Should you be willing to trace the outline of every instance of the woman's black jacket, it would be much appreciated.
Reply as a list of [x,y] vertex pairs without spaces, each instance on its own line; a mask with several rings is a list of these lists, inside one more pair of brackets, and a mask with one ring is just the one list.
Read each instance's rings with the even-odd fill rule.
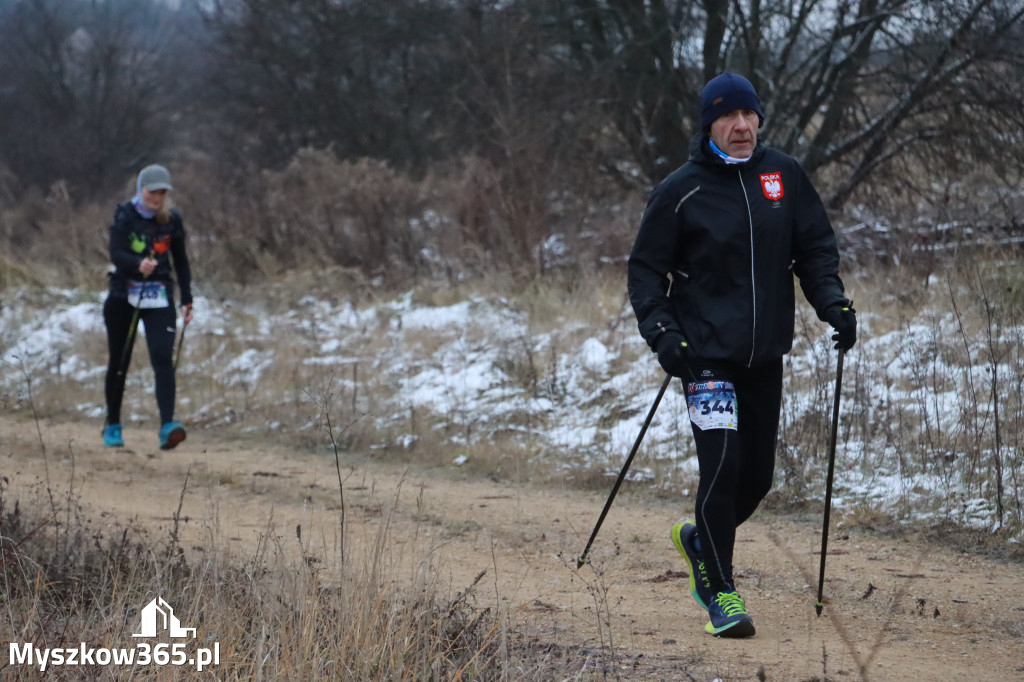
[[139,270],[140,261],[152,254],[158,264],[147,280],[160,281],[167,285],[169,297],[173,294],[172,266],[180,292],[180,304],[187,305],[192,304],[191,279],[190,268],[185,246],[185,232],[181,216],[172,209],[168,223],[160,224],[154,219],[142,216],[128,200],[118,204],[110,230],[110,257],[115,269],[110,278],[110,297],[126,298],[128,281],[142,281],[143,277]]

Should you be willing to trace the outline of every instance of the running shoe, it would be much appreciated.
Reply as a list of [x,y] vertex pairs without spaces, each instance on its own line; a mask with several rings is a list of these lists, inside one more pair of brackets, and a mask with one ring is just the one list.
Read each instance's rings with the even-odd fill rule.
[[708,609],[710,620],[705,626],[705,631],[709,634],[721,637],[749,637],[755,635],[755,629],[753,621],[746,610],[744,601],[735,590],[720,592],[712,599]]
[[674,546],[684,559],[688,567],[691,593],[694,599],[706,611],[715,595],[711,588],[704,561],[694,546],[697,530],[695,524],[689,521],[680,520],[672,527],[671,536]]
[[104,427],[102,434],[103,442],[106,447],[124,447],[124,442],[122,436],[122,429],[120,424],[111,424]]
[[160,449],[167,450],[174,448],[186,439],[186,431],[181,423],[177,421],[173,421],[163,424],[159,433]]

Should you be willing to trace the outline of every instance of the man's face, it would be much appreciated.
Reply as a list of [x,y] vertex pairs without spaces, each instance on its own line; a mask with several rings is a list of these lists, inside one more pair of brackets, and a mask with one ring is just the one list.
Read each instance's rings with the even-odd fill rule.
[[711,126],[710,137],[717,147],[730,156],[737,158],[746,158],[750,156],[756,146],[759,121],[758,113],[750,109],[737,109],[721,116],[713,122]]

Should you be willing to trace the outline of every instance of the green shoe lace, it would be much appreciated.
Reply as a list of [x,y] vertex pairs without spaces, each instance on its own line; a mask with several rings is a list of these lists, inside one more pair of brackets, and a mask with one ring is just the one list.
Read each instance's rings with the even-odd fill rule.
[[744,600],[735,592],[719,592],[715,598],[716,603],[719,605],[726,616],[730,617],[747,614]]

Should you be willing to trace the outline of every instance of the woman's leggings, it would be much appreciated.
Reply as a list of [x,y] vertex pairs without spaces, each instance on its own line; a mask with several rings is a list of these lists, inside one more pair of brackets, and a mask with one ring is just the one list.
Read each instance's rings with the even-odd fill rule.
[[712,588],[716,592],[733,589],[732,563],[736,528],[750,517],[770,490],[774,473],[776,444],[781,405],[783,365],[781,358],[776,362],[758,368],[712,366],[695,363],[691,365],[691,380],[685,385],[688,399],[704,381],[730,381],[735,389],[735,428],[701,428],[691,423],[696,446],[700,473],[696,499],[696,523],[701,550]]
[[[166,307],[140,310],[140,321],[144,326],[147,345],[155,377],[156,399],[162,425],[173,420],[176,387],[173,363],[173,351],[176,335],[176,314],[173,301]],[[129,348],[124,376],[118,376],[131,322],[136,309],[124,298],[107,297],[103,310],[107,333],[109,354],[105,386],[108,424],[120,424],[122,400],[131,352]]]

